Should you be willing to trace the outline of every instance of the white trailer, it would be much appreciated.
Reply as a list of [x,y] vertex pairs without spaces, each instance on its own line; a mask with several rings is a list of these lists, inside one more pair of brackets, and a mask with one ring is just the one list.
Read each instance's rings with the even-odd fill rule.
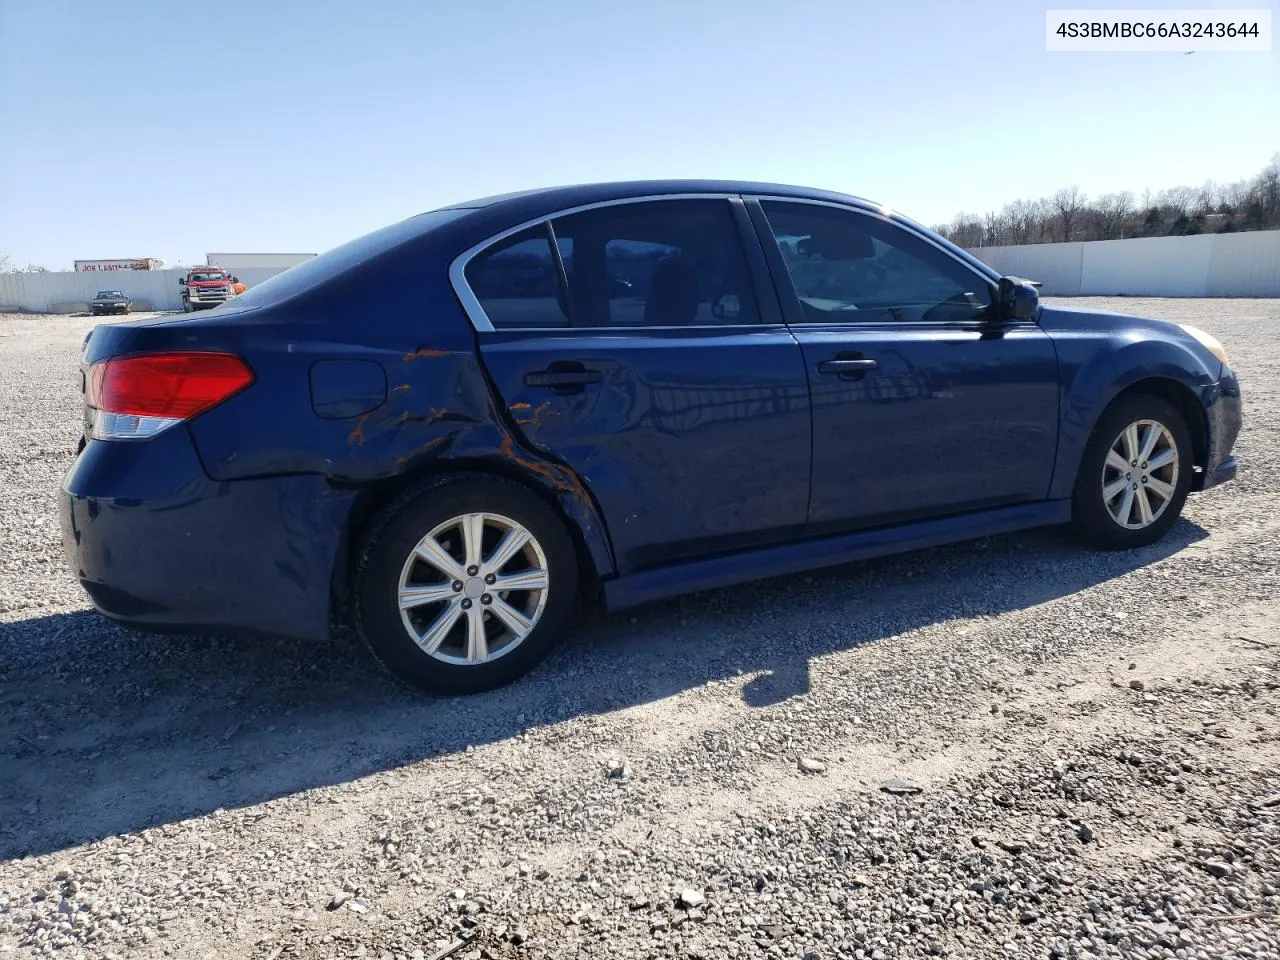
[[206,258],[206,266],[217,266],[227,270],[237,270],[247,268],[275,268],[283,270],[303,262],[317,255],[313,253],[207,253]]

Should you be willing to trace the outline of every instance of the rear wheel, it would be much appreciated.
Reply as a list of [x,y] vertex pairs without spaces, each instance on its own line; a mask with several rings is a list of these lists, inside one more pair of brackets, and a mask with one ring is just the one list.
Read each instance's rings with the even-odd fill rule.
[[556,513],[535,494],[508,480],[469,477],[444,479],[425,484],[396,501],[376,520],[357,564],[356,585],[356,627],[377,658],[398,678],[430,692],[453,694],[477,692],[503,685],[528,672],[546,655],[576,604],[577,566],[572,540]]
[[1162,538],[1177,520],[1190,489],[1193,467],[1193,453],[1189,431],[1181,413],[1166,401],[1148,395],[1135,395],[1123,398],[1106,411],[1095,428],[1082,459],[1073,498],[1073,518],[1076,528],[1086,539],[1102,547],[1114,549],[1143,546]]

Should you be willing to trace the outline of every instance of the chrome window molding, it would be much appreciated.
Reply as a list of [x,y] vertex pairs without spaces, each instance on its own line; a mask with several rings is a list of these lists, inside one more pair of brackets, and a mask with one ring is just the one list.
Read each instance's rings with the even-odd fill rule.
[[[493,235],[469,248],[454,258],[449,269],[450,282],[476,332],[492,332],[496,331],[466,280],[465,271],[471,260],[490,247],[522,231],[563,217],[590,210],[637,203],[679,200],[722,200],[728,202],[742,199],[738,193],[676,193],[620,198],[570,207],[526,221]],[[726,331],[748,327],[752,329],[767,329],[786,325],[758,323],[747,324],[684,325],[680,326],[542,327],[509,328],[514,332],[542,333],[560,331],[589,330],[602,330],[613,332],[656,330],[691,330]]]
[[[541,225],[550,225],[555,219],[586,211],[636,203],[678,200],[722,200],[728,202],[751,200],[811,204],[854,213],[883,221],[927,243],[936,250],[974,275],[990,288],[994,286],[992,280],[974,267],[919,231],[895,222],[885,213],[853,204],[812,198],[763,194],[719,193],[694,193],[660,194],[612,199],[569,207],[525,221],[494,234],[466,249],[452,260],[449,269],[450,282],[473,328],[478,332],[497,332],[466,279],[465,271],[472,259],[492,246],[522,231]],[[570,326],[509,328],[514,332],[535,333],[571,332],[578,330],[603,330],[611,332],[685,330],[727,331],[745,328],[765,330],[787,327],[786,323],[729,324],[662,326],[576,327]],[[925,324],[954,326],[957,321],[938,321]],[[843,325],[865,325],[872,321],[845,321]],[[996,291],[992,288],[991,293],[994,301]],[[968,326],[973,321],[962,321]]]

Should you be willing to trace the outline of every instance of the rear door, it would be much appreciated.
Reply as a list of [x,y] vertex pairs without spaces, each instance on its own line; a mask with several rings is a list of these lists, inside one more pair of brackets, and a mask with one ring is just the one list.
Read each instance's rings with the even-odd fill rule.
[[806,520],[810,474],[809,390],[801,348],[781,320],[760,251],[740,199],[700,197],[627,201],[576,212],[518,231],[469,258],[458,291],[477,325],[481,358],[525,443],[575,469],[602,508],[620,568],[631,570],[719,551],[755,546],[799,535]]
[[885,216],[831,204],[763,199],[747,201],[753,218],[769,242],[767,251],[791,327],[801,344],[810,381],[813,410],[813,478],[808,531],[813,534],[897,523],[1046,498],[1056,453],[1059,402],[1056,353],[1051,338],[1032,321],[999,325],[991,320],[991,282],[977,270]]

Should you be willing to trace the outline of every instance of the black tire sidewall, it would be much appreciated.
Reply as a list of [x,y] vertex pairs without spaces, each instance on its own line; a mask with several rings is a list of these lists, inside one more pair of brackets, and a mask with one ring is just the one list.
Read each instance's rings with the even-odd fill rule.
[[[441,694],[473,693],[505,685],[530,670],[547,654],[576,605],[578,577],[576,554],[572,540],[556,512],[538,495],[513,482],[485,477],[447,478],[422,485],[392,503],[375,520],[357,562],[355,581],[355,626],[375,656],[394,676],[420,689]],[[519,646],[488,664],[468,666],[445,663],[423,652],[405,631],[396,597],[404,562],[422,537],[448,519],[472,512],[497,513],[521,524],[536,538],[547,559],[550,585],[546,604],[537,626]]]
[[[1122,398],[1111,405],[1100,418],[1094,429],[1082,458],[1073,496],[1073,523],[1087,541],[1109,549],[1123,549],[1147,545],[1162,538],[1178,519],[1191,488],[1194,458],[1190,432],[1183,416],[1175,407],[1158,397],[1139,394]],[[1170,431],[1178,451],[1179,469],[1173,500],[1161,516],[1147,527],[1133,531],[1122,527],[1113,520],[1102,497],[1101,478],[1107,453],[1115,439],[1126,426],[1143,418],[1158,421]]]

